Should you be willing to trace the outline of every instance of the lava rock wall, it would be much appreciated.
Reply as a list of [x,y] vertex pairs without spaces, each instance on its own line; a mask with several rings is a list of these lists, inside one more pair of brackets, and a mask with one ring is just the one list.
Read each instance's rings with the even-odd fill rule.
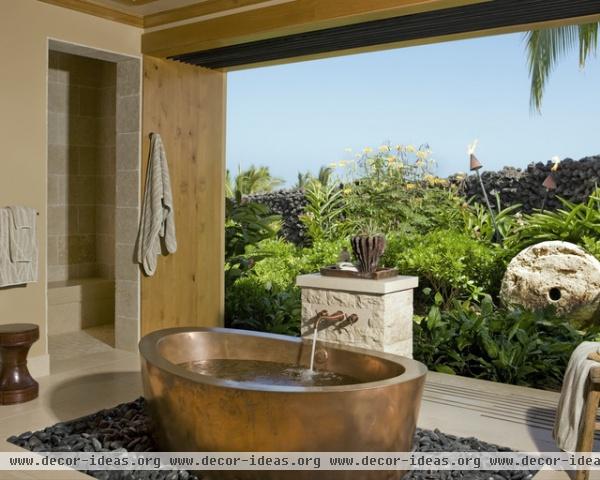
[[[481,171],[483,182],[494,206],[496,202],[494,197],[498,193],[502,208],[521,203],[523,211],[528,212],[541,208],[545,193],[545,189],[542,184],[551,171],[554,162],[544,163],[540,162],[535,164],[531,164],[524,170],[507,167],[499,171],[493,172]],[[596,187],[600,185],[600,156],[584,157],[578,161],[567,159],[560,162],[556,171],[552,173],[558,189],[549,193],[545,208],[549,210],[557,209],[561,205],[557,197],[561,197],[575,203],[585,202]],[[471,175],[461,181],[459,176],[450,177],[451,182],[459,184],[461,193],[468,198],[475,197],[478,201],[483,202],[483,197],[479,183],[475,175]]]
[[304,208],[307,203],[303,190],[279,190],[279,191],[258,195],[251,195],[246,197],[248,201],[252,201],[263,204],[269,208],[272,212],[281,216],[283,224],[281,234],[285,239],[297,245],[304,245],[306,240],[306,230],[299,217],[303,212]]

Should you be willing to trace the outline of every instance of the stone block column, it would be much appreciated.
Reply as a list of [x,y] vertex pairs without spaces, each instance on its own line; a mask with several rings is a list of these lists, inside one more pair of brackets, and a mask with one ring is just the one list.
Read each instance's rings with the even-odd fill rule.
[[374,280],[323,276],[319,273],[297,276],[296,285],[302,289],[302,321],[301,330],[302,336],[312,337],[317,314],[325,309],[330,314],[341,311],[348,315],[355,314],[359,317],[357,322],[344,328],[336,328],[335,326],[319,327],[319,340],[335,343],[345,346],[360,347],[404,356],[412,358],[413,337],[412,333],[413,301],[413,291],[418,285],[418,277],[398,276],[382,280]]

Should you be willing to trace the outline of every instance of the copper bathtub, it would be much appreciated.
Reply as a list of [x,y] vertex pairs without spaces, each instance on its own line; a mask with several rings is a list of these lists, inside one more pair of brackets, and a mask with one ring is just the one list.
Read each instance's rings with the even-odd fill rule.
[[[363,383],[349,385],[318,387],[276,386],[231,381],[192,372],[179,365],[191,361],[218,359],[257,360],[309,366],[312,342],[293,337],[229,329],[175,328],[158,331],[145,336],[140,343],[144,392],[157,428],[157,440],[164,451],[293,452],[411,451],[426,373],[425,365],[411,359],[354,348],[344,348],[321,342],[317,343],[316,368],[353,376]],[[209,478],[262,480],[297,479],[400,479],[403,473],[399,471],[289,471],[235,472],[213,472]]]

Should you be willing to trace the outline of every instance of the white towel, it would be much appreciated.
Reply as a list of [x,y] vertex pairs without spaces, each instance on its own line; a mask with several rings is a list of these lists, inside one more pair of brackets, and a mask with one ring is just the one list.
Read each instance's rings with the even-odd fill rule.
[[599,351],[600,343],[596,342],[582,342],[572,353],[564,378],[554,426],[553,435],[557,445],[562,450],[568,452],[575,452],[579,435],[581,429],[585,402],[585,387],[591,367],[598,366],[598,363],[587,358],[590,353]]
[[9,235],[9,246],[11,262],[30,262],[34,259],[36,247],[35,228],[36,214],[36,210],[30,207],[18,206],[9,206],[8,209],[12,218],[12,222],[10,222]]
[[35,216],[33,220],[33,225],[30,232],[28,232],[31,236],[33,249],[31,253],[30,261],[12,261],[11,254],[11,229],[14,229],[14,219],[10,208],[0,208],[0,287],[18,285],[33,282],[37,282],[38,276],[38,250],[36,240],[36,233]]
[[146,274],[150,276],[154,274],[157,266],[157,256],[161,254],[161,237],[168,253],[174,253],[177,247],[171,186],[165,150],[160,135],[153,132],[150,141],[150,151],[145,190],[141,215],[140,228],[138,233],[136,259],[143,267]]

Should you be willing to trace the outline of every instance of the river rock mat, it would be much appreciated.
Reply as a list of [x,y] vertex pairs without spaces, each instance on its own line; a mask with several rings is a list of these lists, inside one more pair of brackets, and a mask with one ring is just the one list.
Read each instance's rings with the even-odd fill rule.
[[[58,423],[35,432],[25,432],[8,438],[7,441],[31,451],[78,452],[105,452],[112,451],[147,452],[158,451],[152,436],[152,421],[147,413],[144,398],[138,398],[137,400],[91,414],[74,420]],[[459,451],[510,452],[511,449],[483,442],[473,437],[461,438],[434,430],[416,429],[415,444],[416,450],[426,452]],[[512,471],[485,472],[481,471],[460,471],[412,471],[406,474],[404,480],[530,480],[536,472]],[[181,471],[90,471],[85,473],[99,480],[204,480],[189,472]],[[210,478],[219,478],[213,472]]]

